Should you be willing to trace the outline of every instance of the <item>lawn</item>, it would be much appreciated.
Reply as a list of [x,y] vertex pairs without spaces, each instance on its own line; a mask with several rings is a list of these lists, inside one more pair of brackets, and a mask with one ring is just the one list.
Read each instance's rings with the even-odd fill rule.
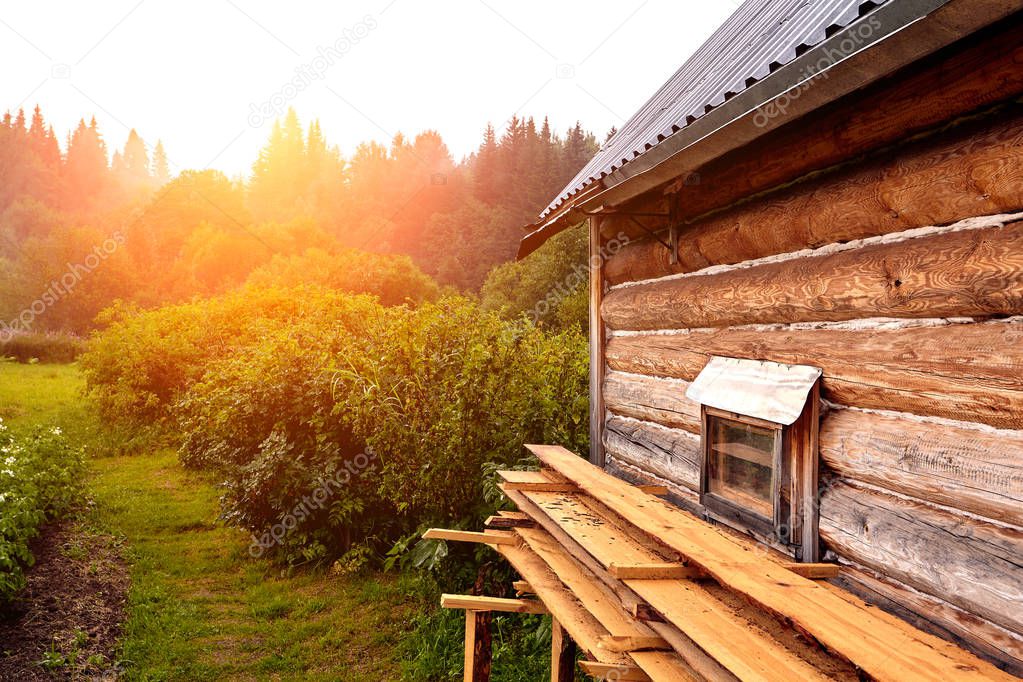
[[26,429],[36,424],[55,424],[91,444],[89,493],[94,503],[79,522],[84,530],[111,534],[122,540],[131,578],[123,643],[119,655],[125,679],[155,680],[260,679],[386,680],[400,678],[397,644],[421,604],[413,583],[389,575],[337,576],[326,570],[286,570],[265,560],[254,560],[246,553],[250,540],[240,531],[218,522],[218,491],[210,480],[182,469],[173,451],[165,450],[134,456],[104,456],[88,404],[80,395],[82,381],[74,365],[22,365],[0,362],[0,415],[13,429]]

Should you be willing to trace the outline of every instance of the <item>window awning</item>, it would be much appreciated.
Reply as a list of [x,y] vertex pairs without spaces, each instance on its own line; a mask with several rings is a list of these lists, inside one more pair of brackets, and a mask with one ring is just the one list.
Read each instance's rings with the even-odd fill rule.
[[686,393],[688,398],[707,406],[786,425],[794,423],[801,415],[810,391],[823,372],[820,368],[802,365],[790,365],[771,362],[714,356],[692,383]]

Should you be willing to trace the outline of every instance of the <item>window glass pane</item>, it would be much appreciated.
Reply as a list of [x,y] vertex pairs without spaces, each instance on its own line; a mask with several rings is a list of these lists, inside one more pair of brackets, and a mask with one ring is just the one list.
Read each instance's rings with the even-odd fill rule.
[[782,436],[780,430],[761,427],[709,415],[708,420],[710,443],[708,458],[708,492],[715,494],[768,519],[773,518],[772,477],[776,440]]

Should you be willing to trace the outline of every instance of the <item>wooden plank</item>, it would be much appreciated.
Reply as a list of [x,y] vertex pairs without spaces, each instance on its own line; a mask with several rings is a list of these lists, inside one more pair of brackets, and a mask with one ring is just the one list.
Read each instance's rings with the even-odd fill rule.
[[665,618],[652,607],[644,602],[639,602],[632,605],[631,614],[638,620],[645,622],[663,623],[666,622]]
[[850,410],[839,410],[830,412],[822,423],[820,453],[822,461],[842,476],[927,501],[944,505],[1023,528],[1023,431],[992,433],[972,428],[943,425],[937,429],[934,425],[895,416],[879,415]]
[[637,666],[653,680],[665,680],[671,682],[701,682],[707,678],[700,676],[690,667],[673,655],[655,651],[637,651],[630,654]]
[[646,650],[670,650],[670,647],[664,639],[658,636],[639,637],[625,636],[615,636],[609,635],[601,639],[600,647],[619,653],[629,653]]
[[[559,446],[526,446],[545,464],[576,483],[586,493],[595,497],[624,517],[640,531],[647,533],[686,556],[690,561],[704,569],[724,587],[746,597],[807,633],[831,651],[843,657],[878,679],[910,680],[939,678],[972,680],[1010,678],[989,664],[955,646],[906,625],[901,627],[854,606],[811,581],[755,556],[708,524],[658,499],[644,496]],[[639,590],[640,586],[668,585],[668,582],[636,581],[629,585],[674,623],[663,597],[653,599]],[[673,583],[689,589],[697,583]]]
[[600,648],[599,643],[601,638],[610,634],[607,628],[598,621],[562,583],[546,563],[529,548],[522,546],[502,546],[500,550],[502,555],[520,575],[527,579],[541,601],[586,655],[593,659],[611,663],[627,662],[626,658],[619,654]]
[[579,602],[607,631],[607,636],[640,639],[654,637],[655,633],[647,626],[632,617],[612,592],[591,572],[573,560],[547,532],[537,529],[524,529],[519,533],[527,546],[543,561]]
[[619,460],[694,491],[698,491],[701,452],[699,436],[686,430],[669,428],[655,423],[622,417],[612,414],[605,425],[605,444],[607,451]]
[[821,502],[821,537],[835,553],[926,593],[940,597],[961,608],[1023,635],[1023,532],[906,499],[835,481],[825,489]]
[[491,673],[492,653],[491,614],[487,612],[475,611],[466,611],[465,616],[466,623],[464,645],[464,682],[489,682]]
[[676,580],[697,579],[706,576],[703,572],[696,568],[675,563],[660,562],[660,563],[626,564],[612,563],[607,567],[612,577],[621,580]]
[[613,290],[605,296],[602,312],[606,325],[617,330],[647,330],[722,327],[737,325],[847,320],[868,317],[932,318],[941,317],[1008,316],[1023,313],[1023,222],[1008,225],[920,237],[896,243],[875,244],[852,250],[760,265],[720,273],[665,280]]
[[945,225],[978,215],[1015,211],[1023,207],[1023,107],[1011,104],[1008,111],[958,126],[905,145],[883,157],[869,159],[729,209],[689,225],[679,243],[679,260],[672,265],[667,249],[651,239],[633,241],[607,260],[604,276],[610,285],[702,269],[709,265],[737,263],[758,258],[933,225]]
[[490,529],[506,530],[520,527],[531,527],[536,524],[530,519],[507,516],[503,514],[498,514],[487,518],[485,522],[485,528]]
[[569,483],[554,481],[539,471],[501,470],[496,473],[508,489],[528,491],[571,492],[575,490],[575,486]]
[[520,595],[525,594],[535,594],[535,591],[527,581],[523,580],[516,580],[518,581],[513,581],[512,586],[515,591]]
[[552,620],[551,645],[551,682],[574,682],[576,665],[576,647],[574,643],[556,618]]
[[506,531],[495,531],[479,532],[432,528],[423,534],[423,539],[441,540],[463,542],[497,545],[515,544],[517,541],[514,535]]
[[832,579],[840,575],[841,571],[841,567],[836,564],[822,563],[794,563],[790,564],[786,564],[786,568],[796,574],[807,579],[820,580]]
[[588,312],[589,370],[589,399],[590,461],[597,466],[604,467],[603,434],[605,411],[604,398],[601,388],[604,383],[605,370],[604,351],[606,339],[606,331],[600,311],[602,306],[605,288],[603,273],[604,261],[599,217],[589,217],[588,222],[589,305]]
[[662,497],[669,495],[669,490],[667,486],[655,484],[635,484],[635,487],[642,492],[646,494]]
[[542,602],[533,600],[500,598],[483,596],[443,594],[441,598],[441,608],[456,609],[463,609],[471,611],[492,611],[531,614],[544,614],[549,613]]
[[684,334],[611,337],[607,349],[607,362],[612,370],[692,381],[712,355],[767,360],[791,364],[810,364],[823,368],[822,390],[825,398],[839,404],[982,422],[1005,428],[1023,428],[1023,323],[992,322],[979,324],[958,324],[897,329],[796,329],[762,330],[728,329],[689,332]]
[[699,404],[687,398],[685,394],[688,387],[688,382],[666,379],[657,379],[636,374],[625,374],[621,372],[608,372],[605,379],[603,392],[607,409],[616,414],[661,424],[666,426],[680,428],[693,433],[699,433],[700,425],[700,408]]
[[648,682],[652,679],[640,668],[634,665],[616,665],[590,661],[580,661],[579,665],[584,672],[598,680],[629,682]]
[[[824,675],[764,633],[753,627],[747,620],[731,611],[709,593],[707,589],[692,581],[662,580],[627,580],[625,585],[664,616],[666,620],[683,632],[702,651],[740,679],[759,680],[825,679]],[[614,562],[640,563],[657,561],[662,558],[642,546],[627,533],[589,511],[577,495],[537,493],[522,494],[606,569]],[[542,525],[542,518],[534,517]]]

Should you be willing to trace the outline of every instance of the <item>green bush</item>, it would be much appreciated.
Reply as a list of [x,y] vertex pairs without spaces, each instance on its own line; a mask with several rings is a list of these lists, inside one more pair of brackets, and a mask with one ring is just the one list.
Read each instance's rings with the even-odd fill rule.
[[24,570],[33,560],[28,543],[36,535],[41,524],[67,510],[81,495],[81,478],[83,470],[83,458],[81,450],[72,446],[58,428],[39,429],[25,437],[15,437],[0,421],[0,603],[10,600],[25,584]]
[[201,380],[186,391],[176,409],[183,436],[181,455],[185,465],[215,471],[224,482],[225,492],[222,501],[224,519],[254,532],[250,552],[257,556],[274,549],[292,563],[336,557],[353,550],[353,543],[371,537],[393,535],[394,509],[376,494],[378,462],[353,435],[347,423],[331,415],[336,403],[333,364],[360,351],[367,329],[384,311],[367,297],[354,297],[324,310],[322,316],[305,318],[284,328],[268,321],[259,342],[208,366]]
[[364,363],[338,368],[339,403],[334,414],[352,423],[354,433],[379,455],[381,463],[381,491],[406,515],[421,522],[481,522],[494,506],[483,498],[482,469],[489,461],[508,466],[522,459],[524,442],[558,443],[580,451],[588,447],[587,346],[580,332],[571,331],[550,335],[529,324],[513,325],[464,298],[450,298],[417,308],[391,310],[371,336],[370,351],[361,357]]
[[106,310],[101,320],[105,328],[91,336],[88,350],[79,358],[86,378],[86,389],[95,399],[102,415],[109,422],[143,429],[173,426],[174,406],[188,388],[201,379],[208,366],[219,360],[232,357],[242,349],[262,339],[269,329],[285,330],[307,316],[329,319],[333,308],[345,305],[351,296],[315,287],[299,287],[290,289],[248,289],[220,297],[143,312],[123,305]]
[[13,358],[19,362],[26,363],[36,361],[46,363],[72,363],[85,350],[85,343],[82,338],[71,334],[49,333],[18,333],[6,336],[0,332],[0,358]]

